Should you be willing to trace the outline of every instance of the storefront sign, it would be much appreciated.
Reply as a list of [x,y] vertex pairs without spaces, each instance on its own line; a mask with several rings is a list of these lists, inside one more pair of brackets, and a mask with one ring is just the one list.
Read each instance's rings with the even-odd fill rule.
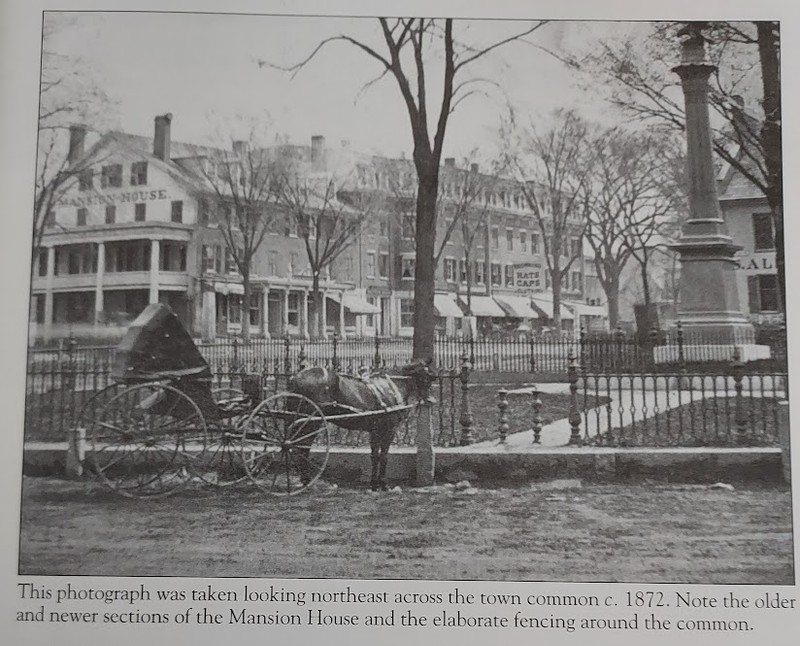
[[775,252],[760,253],[743,254],[735,258],[737,264],[737,268],[747,274],[758,274],[769,273],[771,274],[776,272],[775,261]]
[[136,190],[127,192],[108,194],[94,193],[67,198],[62,199],[58,202],[58,206],[86,207],[99,204],[112,205],[119,203],[138,203],[147,201],[164,200],[168,199],[168,195],[166,189],[155,189],[153,190]]
[[535,263],[527,264],[514,266],[514,284],[517,292],[527,293],[541,291],[541,276],[542,268],[541,264]]

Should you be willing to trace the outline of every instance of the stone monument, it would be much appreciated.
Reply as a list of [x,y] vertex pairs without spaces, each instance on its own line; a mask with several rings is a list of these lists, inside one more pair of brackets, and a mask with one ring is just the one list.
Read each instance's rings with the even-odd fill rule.
[[[735,346],[739,348],[741,360],[747,361],[769,357],[769,347],[755,345],[753,326],[741,311],[736,283],[736,262],[733,255],[740,249],[730,236],[719,205],[712,153],[712,136],[709,114],[709,78],[716,68],[706,59],[704,31],[708,23],[691,22],[681,29],[681,63],[672,70],[681,78],[685,102],[687,149],[687,170],[689,215],[678,240],[671,246],[680,254],[681,268],[678,314],[687,342],[684,348],[684,357],[688,362],[700,358],[720,360],[732,359]],[[677,360],[677,349],[673,347],[659,347],[654,350],[656,362],[673,362]]]

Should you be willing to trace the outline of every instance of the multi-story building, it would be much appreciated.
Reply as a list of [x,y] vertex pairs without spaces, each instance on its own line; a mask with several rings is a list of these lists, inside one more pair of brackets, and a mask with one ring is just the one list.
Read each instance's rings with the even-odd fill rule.
[[[783,324],[777,276],[775,231],[771,212],[763,192],[731,165],[726,165],[721,172],[718,183],[720,205],[730,234],[735,244],[742,247],[737,253],[737,284],[741,311],[748,316],[754,325]],[[746,159],[742,155],[741,162],[746,164]]]
[[[71,129],[69,159],[82,169],[48,217],[32,280],[32,333],[37,337],[117,332],[151,302],[166,302],[196,336],[206,338],[241,332],[244,324],[257,336],[309,336],[315,308],[306,245],[291,217],[277,215],[251,263],[249,306],[242,317],[243,282],[215,218],[209,216],[209,202],[218,198],[201,170],[220,152],[216,149],[171,141],[171,115],[156,116],[153,138],[111,131],[85,151],[86,129],[78,126]],[[481,211],[472,245],[466,244],[461,227],[452,225],[467,174],[478,175],[478,168],[460,169],[448,158],[442,172],[442,208],[437,238],[443,242],[437,270],[435,303],[442,333],[459,334],[466,316],[472,313],[482,330],[523,330],[546,326],[553,311],[540,231],[518,187],[513,181],[492,179],[469,203],[469,210]],[[372,212],[352,244],[325,270],[320,282],[322,330],[343,335],[411,335],[413,328],[414,234],[413,166],[406,160],[389,160],[357,154],[346,145],[329,149],[318,135],[309,146],[290,147],[310,174],[346,177],[350,192],[381,197],[381,208]],[[596,305],[585,300],[586,272],[577,220],[563,257],[577,255],[562,285],[562,321],[571,328],[576,317],[603,315]],[[235,159],[247,152],[246,143],[237,141],[225,159]]]

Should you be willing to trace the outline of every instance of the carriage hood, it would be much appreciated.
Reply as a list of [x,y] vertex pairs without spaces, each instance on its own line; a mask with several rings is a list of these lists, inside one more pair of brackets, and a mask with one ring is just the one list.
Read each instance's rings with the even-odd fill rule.
[[117,349],[112,378],[117,381],[139,381],[162,378],[190,377],[195,378],[206,378],[211,376],[210,367],[175,314],[164,304],[156,303],[150,305],[134,320]]

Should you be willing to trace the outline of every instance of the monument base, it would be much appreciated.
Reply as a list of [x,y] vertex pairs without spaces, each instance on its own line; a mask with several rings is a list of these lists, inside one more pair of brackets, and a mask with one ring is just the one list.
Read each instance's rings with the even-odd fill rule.
[[[758,360],[770,359],[770,347],[765,345],[758,345],[753,343],[745,344],[709,344],[683,344],[683,362],[688,363],[713,362],[732,362],[734,358],[734,353],[738,348],[740,360],[745,363]],[[667,346],[657,346],[652,349],[655,364],[671,364],[680,363],[681,359],[678,345],[669,345]]]

